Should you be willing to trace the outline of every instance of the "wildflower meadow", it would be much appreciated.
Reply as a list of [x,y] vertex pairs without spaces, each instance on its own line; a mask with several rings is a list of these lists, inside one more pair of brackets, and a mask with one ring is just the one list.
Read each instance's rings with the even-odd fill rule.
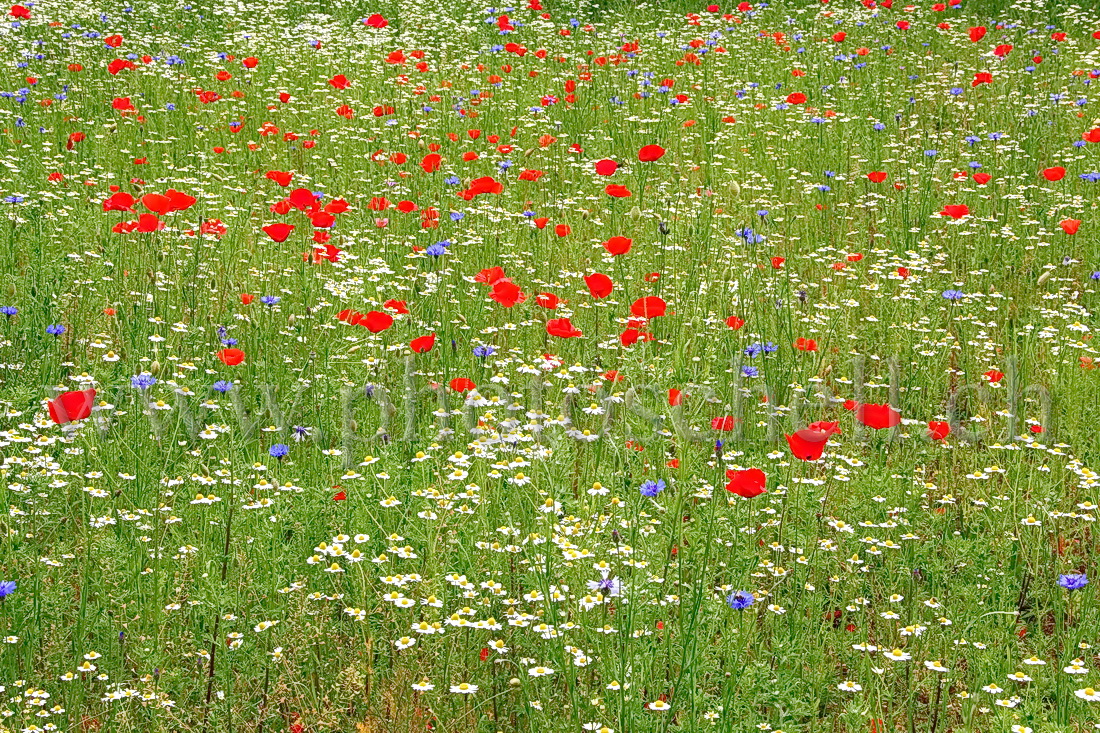
[[514,6],[333,0],[124,0],[114,4],[46,0],[5,7],[0,30],[0,382],[0,732],[667,733],[673,731],[1075,733],[1100,728],[1100,599],[1097,594],[1100,439],[1100,107],[1100,6],[1056,0],[729,0],[523,0]]

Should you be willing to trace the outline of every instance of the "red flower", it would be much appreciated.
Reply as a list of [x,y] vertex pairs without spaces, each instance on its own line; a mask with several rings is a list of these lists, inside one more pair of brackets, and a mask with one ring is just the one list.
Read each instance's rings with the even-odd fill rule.
[[280,222],[262,227],[263,230],[274,242],[281,243],[286,241],[296,226]]
[[631,313],[637,317],[648,318],[660,317],[665,315],[667,306],[664,300],[655,296],[649,296],[636,300],[631,307]]
[[928,421],[928,434],[931,439],[939,441],[944,439],[950,434],[951,430],[949,423],[936,421]]
[[997,383],[1001,381],[1004,377],[1004,373],[997,370],[989,370],[982,375],[987,378],[990,383]]
[[720,416],[712,419],[711,424],[712,429],[723,432],[727,432],[732,431],[740,420],[732,416]]
[[452,390],[456,392],[463,393],[476,388],[476,384],[468,378],[455,378],[450,381],[449,385]]
[[513,307],[517,303],[521,303],[526,300],[526,296],[517,285],[506,279],[502,279],[495,283],[489,297],[497,302],[504,307],[509,308]]
[[619,198],[629,197],[633,194],[623,185],[613,184],[606,187],[605,191],[609,196]]
[[642,147],[638,153],[638,160],[642,162],[652,162],[660,159],[665,153],[665,149],[658,145],[654,144],[650,144]]
[[907,279],[909,277],[910,273],[909,269],[905,267],[897,267],[897,275],[903,279]]
[[992,178],[990,174],[982,172],[973,174],[973,180],[979,185],[983,186],[987,184]]
[[598,175],[605,176],[609,176],[615,173],[618,167],[618,163],[616,161],[608,159],[603,159],[595,163],[595,171]]
[[410,349],[415,353],[427,353],[433,349],[437,334],[433,333],[413,339],[410,343]]
[[1066,219],[1059,222],[1060,228],[1068,235],[1072,235],[1076,234],[1082,222],[1080,219]]
[[800,92],[796,92],[788,95],[786,99],[787,103],[791,104],[798,105],[806,103],[807,98],[805,94]]
[[816,461],[820,458],[830,434],[826,431],[809,428],[797,431],[792,435],[785,435],[792,454],[797,458],[804,461]]
[[372,310],[366,314],[359,324],[366,328],[373,333],[378,333],[386,330],[392,326],[394,322],[393,317],[386,313],[379,311]]
[[564,224],[559,224],[555,226],[554,232],[559,238],[563,238],[567,236],[571,233],[571,226]]
[[1057,167],[1052,167],[1044,169],[1042,172],[1043,177],[1047,180],[1052,182],[1062,180],[1067,172],[1064,167],[1059,166]]
[[546,309],[553,310],[557,308],[561,300],[555,294],[549,293],[541,293],[536,296],[535,301],[536,305]]
[[969,215],[970,211],[967,205],[959,204],[948,204],[950,205],[945,205],[941,213],[944,216],[957,220]]
[[740,330],[745,324],[744,320],[737,316],[729,316],[725,321],[726,325],[734,330]]
[[593,298],[600,299],[608,297],[612,292],[614,287],[611,279],[606,275],[602,273],[595,273],[584,277],[585,282]]
[[875,429],[882,429],[894,427],[900,423],[901,419],[900,413],[888,404],[861,404],[856,409],[856,419],[860,422]]
[[781,269],[785,262],[785,258],[776,256],[771,258],[771,265],[773,269]]
[[364,25],[377,29],[381,29],[388,26],[388,21],[380,14],[374,13],[364,20]]
[[817,352],[817,342],[812,339],[807,339],[799,337],[794,344],[796,349],[804,351],[810,351]]
[[975,43],[981,40],[986,35],[987,31],[986,27],[982,26],[972,27],[969,30],[969,37],[971,41]]
[[887,177],[887,172],[875,171],[877,172],[872,172],[867,175],[868,180],[874,183],[881,183],[885,181]]
[[405,314],[409,313],[406,302],[393,299],[390,299],[384,302],[383,307],[394,311],[399,314]]
[[90,416],[96,393],[95,388],[79,391],[71,391],[63,393],[48,402],[48,409],[51,420],[58,425],[85,419]]
[[727,470],[726,476],[729,481],[726,486],[726,490],[744,498],[753,498],[766,492],[766,484],[767,478],[763,471],[755,467],[741,471]]
[[678,389],[672,388],[668,392],[668,402],[669,406],[679,406],[682,402],[682,391]]
[[228,366],[235,366],[241,364],[245,359],[245,352],[236,348],[227,348],[217,352],[217,358]]
[[346,492],[340,491],[333,496],[333,501],[344,501],[347,497]]
[[584,334],[572,325],[569,318],[562,318],[558,319],[552,319],[546,323],[546,330],[549,335],[565,338],[579,337]]
[[605,249],[614,256],[625,254],[630,251],[632,244],[632,239],[621,236],[614,236],[607,240],[604,244]]

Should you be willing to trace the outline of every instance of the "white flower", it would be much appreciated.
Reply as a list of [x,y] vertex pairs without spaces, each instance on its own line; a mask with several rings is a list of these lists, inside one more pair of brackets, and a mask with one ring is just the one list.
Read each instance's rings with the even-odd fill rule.
[[1074,694],[1083,700],[1092,701],[1100,701],[1100,691],[1090,687],[1082,689],[1076,690]]
[[661,700],[657,700],[649,703],[648,708],[652,710],[660,711],[664,711],[670,709],[671,705],[665,701]]
[[837,685],[838,690],[850,692],[858,692],[862,690],[862,686],[855,682],[850,680],[845,680],[845,681]]
[[472,694],[478,692],[478,686],[463,682],[461,683],[449,686],[452,693],[465,694]]

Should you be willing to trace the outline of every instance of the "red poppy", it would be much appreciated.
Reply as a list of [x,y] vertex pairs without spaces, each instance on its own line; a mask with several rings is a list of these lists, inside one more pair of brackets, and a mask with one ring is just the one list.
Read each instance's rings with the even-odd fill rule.
[[517,285],[506,279],[502,279],[495,283],[489,297],[497,302],[505,308],[511,308],[516,304],[526,301],[526,296]]
[[623,198],[632,196],[632,194],[626,186],[617,184],[613,184],[606,187],[605,191],[609,196],[617,198]]
[[909,269],[905,267],[897,267],[897,275],[903,279],[907,279],[909,277],[910,273]]
[[987,28],[983,26],[969,28],[969,37],[971,41],[975,43],[981,40],[987,34]]
[[373,333],[378,333],[386,330],[392,326],[394,322],[393,317],[384,312],[373,310],[366,314],[359,324],[366,328]]
[[856,409],[856,419],[863,424],[875,429],[882,429],[891,428],[899,424],[901,420],[901,414],[888,404],[860,404]]
[[785,262],[785,258],[776,256],[771,258],[771,265],[773,269],[781,269]]
[[568,236],[571,232],[571,226],[564,224],[559,224],[555,226],[554,231],[556,235],[561,238]]
[[48,409],[51,420],[58,425],[85,419],[90,416],[96,394],[96,389],[88,389],[79,391],[71,391],[63,393],[48,402]]
[[944,439],[950,434],[951,430],[949,423],[936,421],[928,421],[928,434],[931,439],[939,441]]
[[614,256],[625,254],[630,251],[632,244],[632,239],[621,236],[614,236],[607,240],[604,244],[605,249]]
[[370,15],[367,19],[363,21],[365,25],[377,29],[381,29],[388,26],[388,22],[381,14],[375,13]]
[[677,406],[682,404],[682,391],[678,389],[673,388],[668,390],[668,402],[669,406]]
[[332,496],[333,501],[344,501],[347,497],[346,492],[340,491]]
[[818,350],[817,343],[814,339],[807,339],[799,337],[794,344],[795,348],[802,351],[808,351],[815,352]]
[[664,300],[655,296],[650,296],[637,299],[631,306],[631,313],[637,317],[646,318],[660,317],[665,315],[667,306]]
[[618,167],[618,163],[616,161],[609,159],[603,159],[595,163],[595,171],[598,175],[605,176],[609,176],[615,173]]
[[1058,166],[1044,169],[1042,172],[1043,177],[1047,180],[1053,182],[1061,180],[1065,177],[1066,171],[1064,167]]
[[721,416],[719,417],[712,418],[711,423],[711,428],[718,431],[727,432],[732,431],[740,420],[732,416]]
[[809,424],[808,429],[821,432],[825,432],[829,435],[840,434],[839,422],[820,421]]
[[1004,377],[1004,373],[994,369],[988,371],[983,374],[991,383],[997,383],[1001,381]]
[[806,95],[800,92],[796,92],[788,95],[786,99],[788,104],[799,105],[806,103],[807,99]]
[[450,381],[449,385],[452,390],[456,392],[463,393],[476,388],[476,384],[468,378],[455,378]]
[[1082,222],[1080,219],[1066,219],[1059,222],[1059,226],[1065,234],[1070,235],[1076,234]]
[[289,186],[293,177],[293,173],[280,171],[268,171],[265,175],[265,177],[283,187]]
[[280,222],[262,227],[263,230],[274,242],[281,243],[286,241],[296,226]]
[[726,470],[726,476],[729,481],[726,486],[726,490],[744,498],[753,498],[766,492],[766,474],[758,468],[751,468],[742,471]]
[[340,90],[347,89],[350,85],[351,82],[342,74],[338,74],[328,80],[329,84],[336,89]]
[[969,215],[970,211],[968,206],[963,204],[948,204],[950,205],[945,205],[941,213],[944,216],[957,220]]
[[830,434],[825,431],[806,428],[785,436],[792,454],[797,458],[804,461],[817,461],[821,456]]
[[561,300],[555,294],[549,293],[541,293],[536,296],[535,303],[539,306],[546,309],[553,310],[557,308]]
[[606,275],[602,273],[594,273],[584,277],[585,283],[592,297],[596,299],[600,299],[608,297],[612,292],[614,288],[612,280]]
[[581,337],[583,333],[574,327],[569,318],[561,318],[548,321],[545,329],[549,335],[565,338]]
[[437,334],[433,333],[413,339],[410,343],[410,349],[415,353],[427,353],[433,349]]
[[885,181],[887,177],[887,172],[876,171],[868,174],[867,175],[868,180],[874,183],[881,183]]
[[652,162],[660,159],[665,153],[665,149],[658,145],[654,144],[650,144],[642,147],[638,153],[638,160],[642,162]]
[[228,366],[235,366],[241,364],[245,359],[245,352],[236,348],[226,348],[217,352],[217,358]]
[[983,186],[987,184],[992,178],[990,174],[982,172],[973,174],[973,180],[979,185]]
[[745,322],[744,320],[737,316],[729,316],[725,322],[727,326],[734,330],[740,330],[744,326]]
[[253,294],[245,293],[240,295],[241,304],[248,305],[252,303],[255,297]]

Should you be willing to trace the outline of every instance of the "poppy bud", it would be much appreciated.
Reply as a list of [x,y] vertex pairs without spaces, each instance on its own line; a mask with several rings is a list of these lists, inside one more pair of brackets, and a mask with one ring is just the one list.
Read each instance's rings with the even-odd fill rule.
[[150,364],[149,370],[151,374],[156,375],[161,371],[161,365],[159,361],[155,360]]
[[728,185],[728,189],[731,196],[736,197],[740,195],[741,191],[739,184],[735,181],[731,180]]
[[631,208],[629,215],[632,219],[636,221],[642,217],[643,213],[639,207],[636,205]]

